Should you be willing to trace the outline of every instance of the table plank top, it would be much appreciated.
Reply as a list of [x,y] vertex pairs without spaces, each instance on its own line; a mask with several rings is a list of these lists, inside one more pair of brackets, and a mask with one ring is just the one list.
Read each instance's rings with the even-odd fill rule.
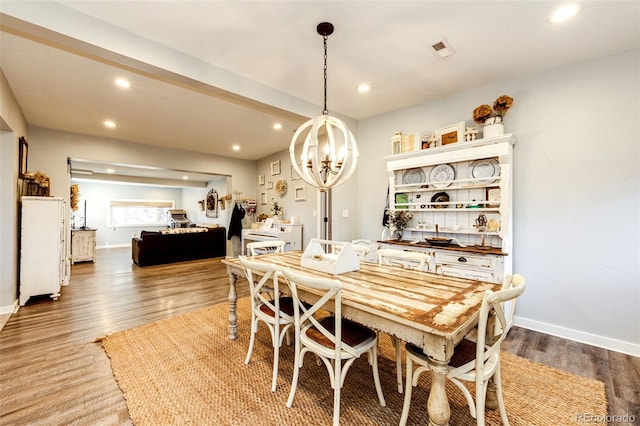
[[[431,273],[361,261],[359,270],[337,275],[330,274],[300,266],[301,250],[281,253],[256,256],[251,259],[275,264],[280,268],[289,268],[293,270],[315,276],[337,279],[343,284],[342,297],[344,306],[352,306],[399,323],[405,324],[429,334],[442,336],[446,338],[460,334],[464,328],[468,328],[471,320],[475,322],[485,290],[499,291],[500,285],[495,283],[438,275]],[[228,258],[222,261],[231,268],[242,269],[238,258]]]

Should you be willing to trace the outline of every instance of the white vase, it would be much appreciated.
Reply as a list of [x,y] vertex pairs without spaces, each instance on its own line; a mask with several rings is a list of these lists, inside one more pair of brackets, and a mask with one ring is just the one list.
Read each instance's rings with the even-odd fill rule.
[[502,121],[502,116],[494,116],[496,117],[491,117],[485,121],[483,129],[483,138],[489,138],[499,136],[504,134],[504,127]]

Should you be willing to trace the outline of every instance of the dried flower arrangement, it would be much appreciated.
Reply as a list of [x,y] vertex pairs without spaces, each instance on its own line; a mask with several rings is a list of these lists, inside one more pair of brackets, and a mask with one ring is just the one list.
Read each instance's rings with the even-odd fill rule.
[[502,95],[495,100],[493,104],[493,109],[490,105],[486,104],[481,105],[475,108],[473,112],[473,118],[476,123],[480,124],[484,124],[489,118],[494,117],[500,117],[502,118],[511,107],[513,103],[513,98],[507,95]]
[[413,212],[406,210],[391,210],[389,213],[389,222],[396,230],[400,232],[404,230],[410,221],[414,217]]
[[78,184],[72,184],[70,187],[70,206],[73,212],[78,210],[79,194],[80,196],[79,188]]
[[279,205],[277,201],[273,201],[271,205],[271,214],[274,215],[279,216],[281,215],[283,211],[283,207]]

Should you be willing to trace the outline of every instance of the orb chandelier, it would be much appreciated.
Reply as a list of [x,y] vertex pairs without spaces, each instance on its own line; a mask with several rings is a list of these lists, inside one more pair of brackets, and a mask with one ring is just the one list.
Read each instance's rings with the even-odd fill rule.
[[[322,114],[302,124],[293,135],[289,150],[293,167],[305,182],[324,191],[344,183],[355,171],[359,154],[355,138],[344,122],[336,117],[330,116],[327,107],[327,40],[334,30],[334,26],[326,21],[317,25],[317,32],[323,37],[324,47],[324,107]],[[296,145],[303,145],[301,150],[296,156]]]

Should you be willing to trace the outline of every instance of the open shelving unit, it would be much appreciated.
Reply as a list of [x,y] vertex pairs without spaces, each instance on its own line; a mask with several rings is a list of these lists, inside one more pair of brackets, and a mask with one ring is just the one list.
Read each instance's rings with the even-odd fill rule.
[[[500,282],[511,270],[512,224],[512,181],[513,149],[517,139],[513,133],[469,142],[461,142],[423,150],[393,155],[385,157],[389,182],[389,204],[392,209],[407,209],[415,215],[404,232],[402,242],[382,241],[384,245],[400,248],[431,251],[433,272]],[[424,238],[436,235],[436,224],[438,236],[454,239],[451,245],[444,246],[430,246]],[[485,259],[469,258],[470,252]],[[459,255],[451,265],[449,257]],[[479,269],[475,265],[483,265]]]

